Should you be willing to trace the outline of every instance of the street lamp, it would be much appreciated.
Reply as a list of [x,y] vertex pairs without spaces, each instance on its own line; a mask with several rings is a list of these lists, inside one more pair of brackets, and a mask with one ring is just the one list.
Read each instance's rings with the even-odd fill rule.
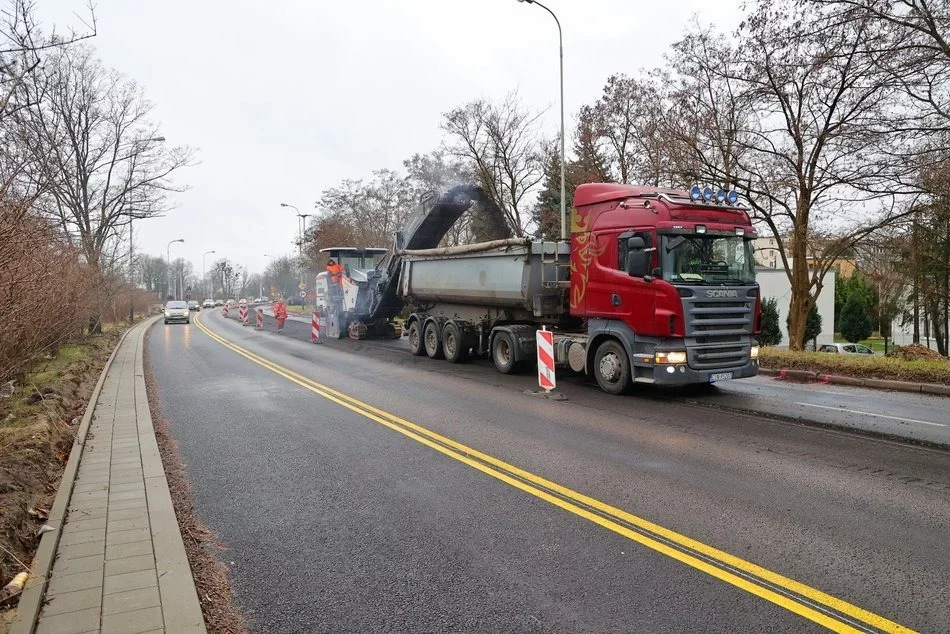
[[[135,290],[134,277],[134,258],[133,254],[134,250],[133,229],[132,224],[134,215],[130,209],[129,218],[130,242],[129,254],[130,276],[130,296],[129,323],[134,322],[134,294]],[[144,143],[155,142],[160,143],[166,141],[165,137],[161,136],[152,138],[137,140],[132,143]]]
[[[166,249],[166,262],[169,274],[171,270],[170,259],[170,246],[175,243],[183,243],[185,239],[176,239],[169,242]],[[174,295],[177,300],[177,287]]]
[[564,82],[563,59],[563,42],[561,25],[557,17],[551,9],[536,0],[518,0],[518,2],[523,2],[529,4],[535,4],[546,10],[554,19],[557,25],[559,37],[560,75],[560,184],[561,240],[567,240],[566,215],[565,170],[565,137],[564,114]]
[[[202,282],[206,282],[206,276],[205,259],[206,255],[210,254],[214,254],[216,253],[215,249],[210,251],[206,252],[202,255]],[[211,294],[213,295],[213,289]]]
[[[264,295],[264,286],[265,278],[263,273],[262,272],[261,279],[261,292],[260,296],[263,297]],[[268,254],[264,253],[266,254],[263,254],[265,258],[274,258],[275,256]],[[265,274],[266,272],[266,267],[265,269]]]
[[303,261],[302,248],[304,236],[305,224],[305,219],[312,214],[301,214],[299,210],[296,206],[285,203],[280,203],[280,206],[294,209],[297,213],[298,221],[298,267],[300,276],[302,281],[304,276],[303,273]]

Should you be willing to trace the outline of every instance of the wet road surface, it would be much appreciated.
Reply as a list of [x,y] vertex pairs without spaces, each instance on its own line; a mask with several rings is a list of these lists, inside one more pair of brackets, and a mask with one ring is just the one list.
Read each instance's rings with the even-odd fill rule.
[[[193,325],[155,326],[147,349],[165,413],[186,461],[200,515],[225,543],[235,589],[255,632],[362,631],[811,631],[822,627],[774,600],[618,531],[617,513],[599,521],[570,509],[577,500],[556,503],[532,490],[542,485],[507,482],[487,468],[410,437],[391,422],[401,418],[498,460],[595,500],[695,540],[908,627],[941,632],[950,621],[950,548],[950,454],[663,398],[612,398],[579,382],[561,383],[569,401],[555,402],[526,395],[534,377],[500,375],[480,364],[450,366],[370,342],[345,342],[351,349],[312,345],[291,336],[255,332],[215,313],[202,313],[202,324],[247,352],[230,349]],[[849,614],[835,614],[831,622],[841,625]]]

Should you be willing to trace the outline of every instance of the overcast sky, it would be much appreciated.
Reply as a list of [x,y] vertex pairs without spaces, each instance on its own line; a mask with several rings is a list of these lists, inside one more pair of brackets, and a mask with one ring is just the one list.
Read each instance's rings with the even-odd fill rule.
[[[103,61],[142,85],[156,106],[154,114],[168,143],[197,147],[199,164],[180,173],[179,180],[190,187],[167,216],[137,223],[136,249],[163,256],[169,239],[184,238],[186,243],[172,245],[172,257],[186,256],[200,272],[203,252],[215,250],[205,261],[226,257],[257,272],[266,266],[265,254],[291,254],[298,218],[280,202],[296,205],[302,213],[311,213],[321,191],[347,177],[360,178],[379,168],[400,168],[405,157],[434,150],[440,142],[440,114],[478,97],[497,98],[516,88],[527,107],[545,109],[545,134],[555,136],[558,124],[557,28],[544,9],[512,0],[376,0],[326,1],[164,0],[160,1],[96,0],[98,35],[92,41]],[[659,65],[670,44],[682,35],[694,16],[732,30],[739,20],[738,3],[721,0],[547,0],[564,28],[566,125],[580,106],[597,98],[608,75]],[[37,0],[39,17],[48,25],[81,26],[73,13],[83,14],[83,0]]]

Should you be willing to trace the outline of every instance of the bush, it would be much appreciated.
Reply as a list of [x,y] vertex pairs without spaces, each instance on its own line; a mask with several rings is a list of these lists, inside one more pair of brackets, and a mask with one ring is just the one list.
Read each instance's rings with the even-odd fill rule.
[[950,362],[947,358],[909,361],[880,355],[845,355],[814,352],[799,352],[786,350],[764,349],[760,352],[760,365],[765,368],[780,369],[784,368],[850,376],[898,380],[950,385]]
[[846,341],[854,343],[867,339],[872,333],[872,326],[866,302],[862,296],[855,294],[849,297],[845,304],[840,318],[841,332]]
[[[805,343],[815,340],[821,333],[823,322],[816,304],[811,307],[806,323],[804,338]],[[786,320],[786,331],[788,331],[790,323],[790,315]]]
[[0,383],[26,372],[35,357],[56,347],[80,333],[90,312],[90,297],[94,295],[96,275],[81,263],[75,250],[57,236],[50,224],[33,216],[25,204],[0,200],[0,297],[5,298],[0,306],[3,316],[0,320]]
[[777,305],[777,300],[774,298],[766,298],[762,303],[762,329],[758,338],[761,345],[766,346],[774,346],[780,344],[782,340],[782,335],[779,324],[779,315]]

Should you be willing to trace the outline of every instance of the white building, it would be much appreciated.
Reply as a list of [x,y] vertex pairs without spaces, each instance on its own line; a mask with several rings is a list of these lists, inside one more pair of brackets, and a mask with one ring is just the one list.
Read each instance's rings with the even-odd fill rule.
[[[780,346],[788,346],[787,321],[791,296],[791,285],[784,268],[780,264],[776,269],[769,266],[756,268],[756,278],[760,286],[761,297],[763,301],[769,298],[776,298],[779,317],[779,328],[783,337]],[[825,275],[822,291],[818,297],[817,308],[822,320],[822,331],[817,340],[818,345],[834,342],[834,296],[835,270],[833,269]]]

